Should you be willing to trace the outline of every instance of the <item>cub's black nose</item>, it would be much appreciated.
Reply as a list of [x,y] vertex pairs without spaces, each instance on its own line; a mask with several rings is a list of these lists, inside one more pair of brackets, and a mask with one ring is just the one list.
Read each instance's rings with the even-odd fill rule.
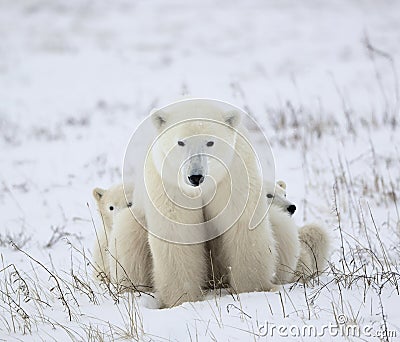
[[296,206],[294,205],[289,205],[287,208],[287,209],[290,214],[291,215],[293,215],[294,214],[296,210]]
[[204,180],[204,176],[202,175],[192,175],[188,177],[189,181],[191,184],[192,185],[196,187],[200,185]]

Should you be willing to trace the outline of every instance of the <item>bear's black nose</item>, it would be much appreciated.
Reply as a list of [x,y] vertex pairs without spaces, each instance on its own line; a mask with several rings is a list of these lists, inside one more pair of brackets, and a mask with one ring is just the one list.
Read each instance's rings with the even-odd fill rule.
[[293,215],[294,214],[296,210],[296,206],[294,205],[289,205],[287,208],[287,209],[290,214],[291,215]]
[[200,185],[204,180],[204,176],[202,175],[192,175],[188,177],[189,181],[191,184],[191,185],[195,186],[195,187]]

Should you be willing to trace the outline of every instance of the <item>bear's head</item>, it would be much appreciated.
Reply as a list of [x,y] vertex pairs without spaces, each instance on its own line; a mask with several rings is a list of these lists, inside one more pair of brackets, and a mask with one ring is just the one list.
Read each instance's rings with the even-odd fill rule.
[[104,225],[107,230],[109,230],[112,228],[114,217],[117,212],[123,208],[129,207],[133,204],[130,202],[132,195],[133,189],[130,187],[126,187],[124,193],[124,186],[121,184],[113,186],[108,189],[96,188],[93,191],[93,195],[96,201],[101,218]]
[[283,211],[289,214],[290,216],[294,214],[296,210],[296,207],[294,203],[290,201],[286,198],[286,183],[283,181],[279,181],[275,184],[268,182],[264,182],[264,187],[266,191],[266,195],[267,199],[270,204],[280,208]]
[[182,186],[196,187],[211,181],[217,183],[227,174],[235,154],[235,148],[238,132],[237,130],[241,120],[241,113],[237,110],[222,107],[206,101],[189,100],[176,103],[161,110],[154,111],[151,115],[151,119],[158,132],[158,136],[151,148],[152,157],[157,169],[163,180],[167,182],[178,183]]

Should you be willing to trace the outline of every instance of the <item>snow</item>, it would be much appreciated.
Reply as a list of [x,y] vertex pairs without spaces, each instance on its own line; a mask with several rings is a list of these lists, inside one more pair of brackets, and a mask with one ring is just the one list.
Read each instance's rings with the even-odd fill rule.
[[[339,314],[360,327],[371,326],[377,333],[384,323],[400,337],[399,291],[400,218],[398,201],[400,190],[398,135],[400,99],[398,71],[400,54],[400,4],[395,1],[279,1],[203,1],[198,4],[180,1],[77,1],[22,0],[0,2],[0,216],[0,340],[111,340],[125,338],[144,340],[252,341],[269,339],[271,335],[263,336],[266,324],[286,327],[311,325],[318,329],[337,322]],[[277,177],[288,184],[288,197],[298,205],[294,218],[298,224],[319,220],[327,226],[334,242],[330,270],[314,286],[286,285],[279,292],[242,294],[238,297],[225,293],[209,293],[205,301],[159,310],[157,300],[148,295],[124,295],[117,299],[105,288],[92,280],[89,262],[98,219],[91,191],[96,186],[107,187],[120,181],[125,148],[132,133],[153,107],[166,105],[186,94],[223,100],[244,108],[256,117],[266,132],[274,151]],[[326,333],[321,339],[338,341],[346,338]],[[317,337],[289,336],[293,340],[315,340]],[[8,240],[12,240],[22,251],[13,247]],[[341,234],[344,240],[344,252],[341,248]],[[340,215],[340,230],[335,204]]]

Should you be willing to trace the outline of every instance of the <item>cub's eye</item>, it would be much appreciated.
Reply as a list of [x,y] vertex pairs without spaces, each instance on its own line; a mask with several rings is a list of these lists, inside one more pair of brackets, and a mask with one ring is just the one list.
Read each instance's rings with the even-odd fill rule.
[[273,198],[273,195],[271,194],[267,194],[266,197],[269,198]]
[[110,211],[113,211],[114,209],[113,205],[112,207],[111,205],[109,208]]
[[214,145],[214,141],[210,141],[206,143],[206,146],[210,147]]
[[130,202],[126,205],[129,207],[133,206],[132,205],[132,202]]
[[185,143],[182,141],[178,141],[178,145],[181,146],[185,146]]

